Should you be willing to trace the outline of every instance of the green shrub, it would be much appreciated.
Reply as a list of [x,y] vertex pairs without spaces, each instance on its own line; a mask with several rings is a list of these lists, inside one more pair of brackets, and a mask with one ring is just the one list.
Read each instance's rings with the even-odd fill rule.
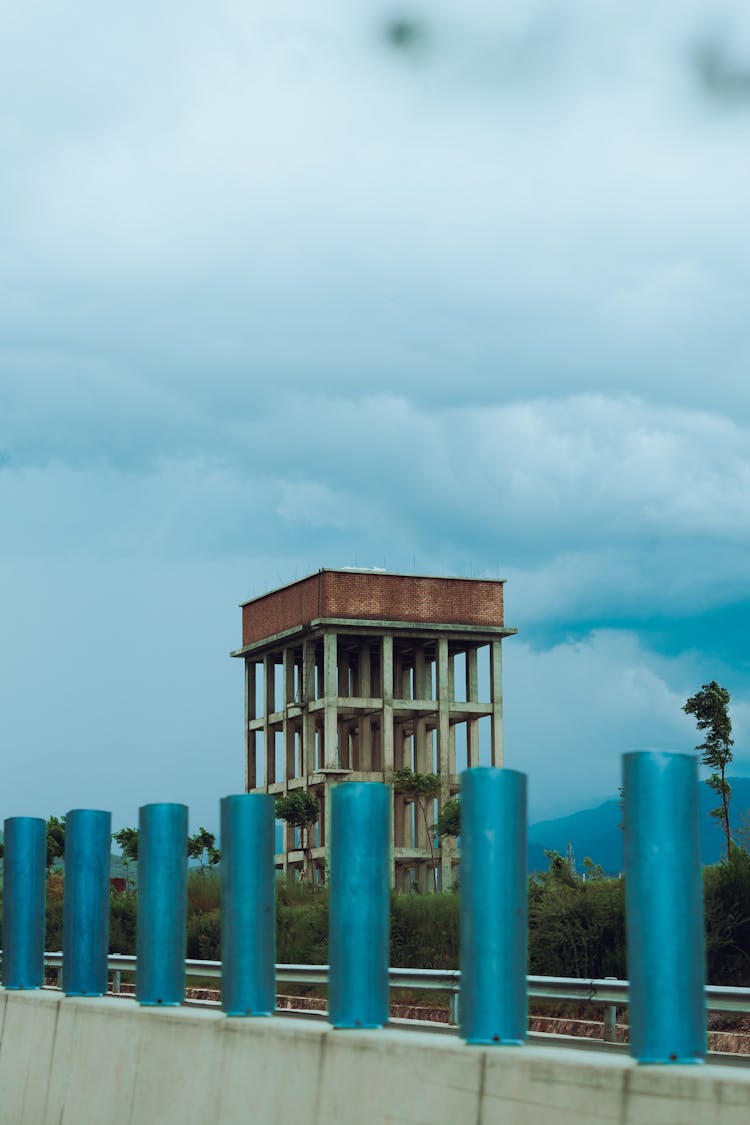
[[129,955],[135,954],[136,948],[137,894],[133,891],[126,891],[121,893],[115,892],[110,893],[110,919],[109,952],[118,953]]
[[440,894],[425,894],[393,895],[391,902],[391,923],[390,962],[393,967],[449,969],[458,967],[458,937],[459,897],[452,893]]
[[193,913],[189,915],[187,926],[187,955],[189,959],[219,960],[221,956],[221,931],[220,912],[218,908],[206,913]]
[[710,983],[750,987],[750,855],[743,849],[733,846],[728,858],[704,870],[704,894],[706,921],[707,978]]

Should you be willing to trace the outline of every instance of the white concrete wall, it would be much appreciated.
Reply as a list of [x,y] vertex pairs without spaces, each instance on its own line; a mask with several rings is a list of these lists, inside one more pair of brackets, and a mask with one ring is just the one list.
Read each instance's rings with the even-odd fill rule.
[[392,1030],[377,1032],[334,1032],[323,1024],[302,1019],[228,1020],[215,1010],[143,1009],[126,999],[64,999],[56,992],[17,993],[0,990],[0,1125],[318,1125],[501,1125],[746,1125],[750,1119],[750,1067],[637,1067],[622,1055],[540,1047],[471,1049],[448,1035]]

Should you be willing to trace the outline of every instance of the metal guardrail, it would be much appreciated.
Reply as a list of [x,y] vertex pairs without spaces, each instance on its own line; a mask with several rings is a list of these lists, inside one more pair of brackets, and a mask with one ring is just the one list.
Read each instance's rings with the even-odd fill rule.
[[[604,1006],[604,1041],[614,1042],[616,1038],[616,1007],[629,1004],[629,981],[612,978],[594,979],[527,976],[529,998],[591,1003]],[[419,991],[436,991],[448,994],[450,1024],[458,1024],[458,1002],[461,975],[459,970],[389,968],[389,987]],[[750,988],[737,988],[729,986],[706,986],[706,998],[709,1011],[750,1015]],[[278,964],[276,968],[276,983],[327,986],[329,969],[327,965],[308,965]],[[109,954],[108,968],[112,978],[112,992],[119,993],[122,973],[134,973],[136,969],[135,955]],[[220,981],[222,970],[221,961],[186,959],[186,975]],[[62,952],[51,952],[44,955],[45,967],[59,969],[62,965]]]

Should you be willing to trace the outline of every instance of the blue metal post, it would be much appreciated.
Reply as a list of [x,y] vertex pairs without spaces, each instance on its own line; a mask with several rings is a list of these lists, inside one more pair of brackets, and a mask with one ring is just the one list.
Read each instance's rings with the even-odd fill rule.
[[631,1055],[641,1063],[697,1063],[705,1058],[707,1033],[703,897],[699,842],[697,760],[694,755],[653,752],[639,752],[624,754],[626,915]]
[[375,782],[338,784],[331,792],[330,890],[329,909],[329,1021],[336,1028],[375,1028],[387,1023],[389,1012],[389,984],[388,980],[390,865],[389,811],[390,791],[385,785]]
[[527,976],[527,883],[526,774],[507,769],[474,768],[461,773],[460,966],[460,1035],[471,1044],[521,1044],[526,1039],[528,1022]]
[[107,968],[109,925],[109,877],[111,846],[111,813],[99,810],[77,809],[69,812],[66,817],[65,850],[65,882],[63,912],[63,945],[62,987],[67,996],[101,996],[107,993]]
[[137,930],[136,998],[143,1006],[178,1005],[184,1001],[186,941],[188,808],[183,804],[157,803],[141,807],[139,811],[138,906]]
[[4,820],[4,863],[2,980],[4,988],[16,990],[41,988],[44,976],[46,824],[42,818],[14,817]]
[[275,837],[274,797],[263,794],[239,794],[221,799],[221,897],[222,1009],[230,1016],[268,1016],[273,1014],[276,1005],[275,982],[275,878],[274,861]]

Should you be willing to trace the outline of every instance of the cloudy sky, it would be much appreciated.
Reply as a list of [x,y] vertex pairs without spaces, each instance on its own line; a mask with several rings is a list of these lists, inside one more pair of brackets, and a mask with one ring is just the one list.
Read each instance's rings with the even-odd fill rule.
[[242,789],[242,668],[227,655],[240,641],[239,601],[325,565],[506,577],[507,622],[521,630],[506,646],[507,762],[529,772],[533,817],[569,810],[615,794],[622,751],[650,747],[690,749],[698,739],[680,704],[712,677],[732,691],[738,774],[750,774],[750,260],[750,14],[739,1],[529,0],[522,5],[485,0],[350,0],[104,5],[78,0],[73,8],[32,0],[0,13],[0,815],[47,815],[80,806],[112,808],[116,826],[135,823],[138,805],[155,799],[187,801],[193,825],[216,826],[218,797]]

